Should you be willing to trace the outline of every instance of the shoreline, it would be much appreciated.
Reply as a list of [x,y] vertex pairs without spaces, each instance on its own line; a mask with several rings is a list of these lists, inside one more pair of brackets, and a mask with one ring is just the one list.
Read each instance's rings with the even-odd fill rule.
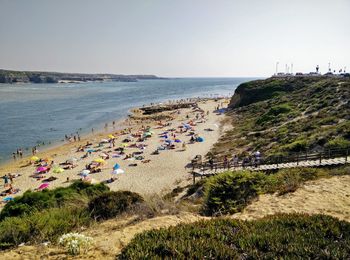
[[[102,182],[111,177],[111,172],[115,163],[119,163],[125,171],[125,174],[118,176],[118,180],[108,185],[112,190],[130,190],[144,194],[160,193],[165,190],[170,190],[180,183],[186,182],[190,181],[187,169],[185,167],[196,154],[200,154],[205,155],[220,136],[218,124],[220,124],[222,116],[218,116],[213,112],[215,107],[224,100],[227,102],[227,99],[215,98],[190,99],[185,100],[196,100],[200,106],[210,112],[208,119],[208,123],[211,128],[216,128],[214,132],[206,132],[204,129],[209,127],[205,124],[196,126],[196,131],[207,140],[200,144],[191,144],[186,151],[182,151],[178,146],[175,151],[162,151],[160,155],[154,156],[150,153],[160,145],[159,135],[165,128],[157,129],[157,121],[147,118],[134,120],[132,116],[139,116],[134,113],[147,105],[140,107],[130,109],[126,114],[126,116],[116,122],[114,129],[109,121],[107,131],[103,128],[93,134],[89,133],[81,136],[81,140],[69,143],[58,144],[54,147],[41,151],[36,155],[41,158],[52,158],[55,164],[60,163],[72,157],[80,158],[78,163],[78,167],[58,174],[50,172],[44,177],[53,177],[58,178],[50,184],[50,188],[52,188],[69,185],[72,180],[76,180],[82,177],[78,175],[83,169],[84,165],[93,159],[98,157],[98,153],[86,159],[81,159],[82,153],[76,152],[78,146],[84,145],[88,141],[96,144],[108,135],[118,133],[117,143],[127,135],[120,134],[121,129],[130,128],[135,131],[143,125],[151,126],[155,133],[150,139],[145,150],[144,156],[149,162],[145,163],[133,160],[133,162],[125,161],[120,158],[111,158],[102,168],[102,172],[91,176],[96,182]],[[42,183],[30,177],[36,169],[31,166],[25,166],[31,156],[26,156],[21,159],[1,165],[0,174],[2,176],[9,173],[14,174],[21,174],[21,176],[14,179],[14,187],[20,189],[19,193],[9,196],[17,196],[29,189],[35,189]],[[194,112],[190,109],[179,109],[179,115],[174,115],[174,119],[168,121],[176,126],[189,119],[184,115],[189,115],[193,120]],[[168,100],[160,103],[164,105],[177,104],[179,100],[174,101]],[[138,167],[130,167],[131,164],[137,162]],[[108,147],[103,147],[102,150],[110,152]],[[174,111],[168,111],[160,114],[174,113]],[[167,164],[163,163],[166,159],[170,162]],[[190,139],[183,135],[182,139]],[[65,182],[68,177],[70,182]],[[159,106],[159,102],[153,106]],[[165,176],[162,172],[168,173]]]

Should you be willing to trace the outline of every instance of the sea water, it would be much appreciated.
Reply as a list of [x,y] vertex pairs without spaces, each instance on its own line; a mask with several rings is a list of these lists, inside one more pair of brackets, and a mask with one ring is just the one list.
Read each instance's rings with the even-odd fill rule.
[[142,80],[135,82],[103,82],[56,84],[0,84],[0,163],[10,159],[12,154],[18,148],[22,148],[26,156],[34,145],[43,144],[47,145],[64,139],[64,135],[78,132],[82,134],[87,133],[93,128],[98,129],[105,123],[125,117],[131,108],[153,103],[170,100],[194,97],[201,97],[228,96],[233,94],[236,87],[241,83],[252,80],[252,78],[177,78],[179,79]]

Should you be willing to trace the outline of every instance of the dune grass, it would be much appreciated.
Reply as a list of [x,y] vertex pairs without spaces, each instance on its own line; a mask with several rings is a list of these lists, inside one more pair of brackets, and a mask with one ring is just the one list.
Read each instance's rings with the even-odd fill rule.
[[350,257],[350,223],[328,216],[321,215],[281,214],[253,221],[241,221],[226,219],[216,219],[189,224],[183,224],[173,227],[150,231],[137,235],[122,251],[118,258],[123,259],[346,259]]

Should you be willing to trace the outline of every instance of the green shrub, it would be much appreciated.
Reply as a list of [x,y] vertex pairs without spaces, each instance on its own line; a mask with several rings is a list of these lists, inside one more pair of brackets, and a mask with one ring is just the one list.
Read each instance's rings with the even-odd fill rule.
[[345,139],[346,138],[341,137],[337,137],[332,140],[331,140],[326,144],[326,148],[331,149],[343,148],[347,148],[350,147],[350,141]]
[[56,241],[59,236],[70,231],[89,224],[92,221],[85,209],[77,208],[51,208],[40,212],[36,212],[30,215],[26,215],[21,217],[8,217],[0,222],[0,247],[4,248],[17,245],[24,242],[33,242]]
[[166,258],[179,259],[348,259],[350,255],[350,223],[329,216],[317,215],[312,216],[297,214],[283,214],[252,221],[241,221],[225,219],[217,219],[189,224],[183,224],[165,229],[148,231],[137,235],[121,252],[118,259],[162,259]]
[[101,184],[93,185],[78,181],[65,188],[62,187],[51,190],[45,190],[38,192],[27,191],[21,196],[17,197],[12,201],[6,204],[0,214],[0,221],[7,217],[21,216],[45,209],[59,207],[69,204],[76,206],[80,204],[85,205],[89,199],[94,197],[105,192],[110,191],[107,185]]
[[243,172],[227,172],[212,177],[205,183],[205,192],[203,212],[208,215],[235,213],[239,211],[247,205],[253,199],[257,197],[262,187],[266,181],[266,177],[264,174],[255,172],[254,173],[242,171]]
[[90,201],[88,206],[90,214],[96,219],[107,219],[115,217],[122,213],[126,211],[136,204],[143,202],[143,198],[138,194],[133,192],[127,191],[119,191],[113,192],[104,193],[96,197]]

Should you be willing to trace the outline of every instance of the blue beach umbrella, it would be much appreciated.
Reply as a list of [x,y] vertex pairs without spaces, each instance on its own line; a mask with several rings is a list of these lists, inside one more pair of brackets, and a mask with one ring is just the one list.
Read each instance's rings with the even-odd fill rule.
[[199,142],[204,142],[204,138],[202,137],[198,137],[197,140]]
[[115,170],[119,169],[120,167],[121,166],[117,163],[116,163],[113,168]]
[[181,140],[177,139],[174,141],[177,143],[181,143]]
[[8,202],[13,200],[15,198],[9,197],[7,197],[3,199],[4,202]]

